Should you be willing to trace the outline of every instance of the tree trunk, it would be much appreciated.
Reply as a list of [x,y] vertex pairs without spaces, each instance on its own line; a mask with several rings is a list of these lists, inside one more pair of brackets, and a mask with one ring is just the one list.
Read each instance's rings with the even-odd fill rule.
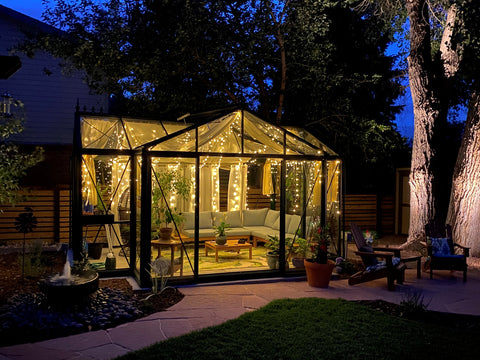
[[407,10],[410,21],[410,54],[408,58],[408,65],[409,79],[414,111],[414,133],[410,179],[410,220],[409,235],[406,246],[410,246],[425,238],[424,225],[434,219],[437,200],[436,194],[434,160],[435,155],[434,148],[434,139],[435,127],[441,114],[437,96],[432,83],[434,78],[431,54],[429,16],[426,0],[407,0]]
[[477,239],[480,233],[480,183],[479,179],[480,169],[480,93],[475,93],[472,97],[467,117],[467,120],[461,145],[454,171],[453,182],[449,210],[446,222],[452,225],[453,235],[455,241],[463,245],[471,248],[470,255],[480,257],[480,243]]

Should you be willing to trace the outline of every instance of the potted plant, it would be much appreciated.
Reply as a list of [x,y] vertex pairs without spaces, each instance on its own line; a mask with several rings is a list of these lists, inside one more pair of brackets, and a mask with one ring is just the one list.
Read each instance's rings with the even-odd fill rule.
[[[265,243],[265,247],[269,250],[266,255],[267,261],[267,263],[270,269],[274,270],[279,269],[279,264],[280,244],[280,240],[277,235],[273,236],[272,235],[268,235],[268,241],[269,242]],[[287,244],[289,244],[291,239],[287,239]],[[285,262],[286,266],[288,267],[288,262]]]
[[277,235],[273,236],[272,235],[268,235],[268,241],[269,242],[265,243],[265,248],[269,250],[266,255],[267,261],[267,263],[270,269],[275,270],[275,269],[279,269],[279,259],[280,241]]
[[190,196],[191,182],[188,178],[181,175],[178,171],[172,170],[166,170],[155,174],[156,185],[153,190],[152,203],[152,222],[157,228],[159,237],[165,240],[169,240],[172,232],[173,232],[173,226],[168,226],[174,222],[179,226],[184,220],[175,207],[167,206],[166,200],[171,198],[174,194],[185,200]]
[[315,226],[312,231],[312,242],[313,244],[311,248],[312,253],[312,257],[304,260],[304,265],[306,270],[307,280],[308,284],[313,287],[320,287],[324,288],[328,287],[332,272],[334,268],[335,264],[333,261],[328,259],[328,247],[331,239],[328,224],[322,228],[318,222],[318,226]]
[[225,223],[223,220],[218,226],[214,226],[216,237],[216,244],[221,245],[225,245],[225,244],[227,241],[226,231],[227,231],[230,226],[230,225]]
[[293,264],[295,268],[304,268],[304,259],[306,258],[310,251],[310,247],[308,241],[305,239],[300,237],[296,239],[295,244],[298,246],[293,246],[292,249],[293,256],[292,257],[292,264]]

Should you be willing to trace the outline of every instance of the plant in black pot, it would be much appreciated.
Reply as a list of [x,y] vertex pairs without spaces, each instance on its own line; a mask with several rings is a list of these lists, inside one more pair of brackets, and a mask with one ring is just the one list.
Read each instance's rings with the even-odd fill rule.
[[291,248],[292,252],[292,264],[293,264],[295,268],[304,268],[304,259],[308,257],[310,253],[310,246],[309,241],[305,239],[300,237],[295,240],[294,246]]
[[[268,235],[268,241],[269,242],[265,243],[265,248],[269,250],[266,255],[267,261],[267,263],[270,269],[274,270],[279,269],[280,259],[279,261],[280,247],[280,240],[277,235],[271,236],[273,235]],[[287,239],[287,244],[290,243],[291,239]],[[288,268],[288,262],[285,262],[285,264]]]
[[225,221],[222,221],[219,226],[214,226],[214,228],[216,236],[216,244],[219,245],[225,245],[227,241],[226,231],[227,231],[230,226],[229,224],[225,223]]

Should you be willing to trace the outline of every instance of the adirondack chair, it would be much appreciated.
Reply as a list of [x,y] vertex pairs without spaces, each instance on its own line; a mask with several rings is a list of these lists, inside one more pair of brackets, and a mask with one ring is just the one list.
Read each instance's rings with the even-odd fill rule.
[[428,263],[430,271],[430,279],[433,279],[433,270],[455,270],[463,272],[463,281],[466,282],[467,278],[467,258],[469,255],[469,248],[456,243],[453,240],[451,226],[448,224],[444,226],[435,221],[433,221],[425,225],[425,233],[427,237],[427,244],[426,242],[428,256],[429,258]]
[[[354,252],[361,257],[366,270],[358,272],[350,277],[348,281],[349,285],[353,285],[378,279],[383,278],[387,278],[387,286],[389,291],[395,291],[395,279],[397,283],[402,284],[404,280],[404,273],[407,266],[402,261],[394,260],[395,255],[394,251],[377,251],[368,244],[367,243],[360,228],[354,223],[351,223],[351,229],[352,235],[358,250]],[[379,266],[379,262],[377,258],[381,258],[385,259],[385,262]]]

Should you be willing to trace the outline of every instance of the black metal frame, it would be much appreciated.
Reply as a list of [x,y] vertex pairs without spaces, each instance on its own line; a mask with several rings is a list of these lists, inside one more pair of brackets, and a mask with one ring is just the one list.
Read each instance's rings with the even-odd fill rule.
[[[338,156],[331,156],[321,149],[283,128],[278,127],[283,133],[283,154],[256,154],[244,152],[244,113],[242,109],[242,120],[241,153],[232,154],[226,153],[198,152],[198,128],[213,120],[200,121],[191,126],[130,150],[82,148],[81,133],[81,117],[87,115],[96,115],[89,113],[81,113],[77,104],[75,116],[73,150],[72,154],[71,237],[70,247],[74,250],[74,255],[77,259],[82,249],[82,226],[81,161],[84,154],[129,156],[131,165],[130,184],[130,271],[139,281],[142,286],[150,286],[150,276],[147,270],[151,257],[151,207],[152,185],[151,163],[153,157],[174,157],[195,159],[195,174],[197,186],[195,196],[199,200],[200,192],[200,159],[205,156],[264,158],[274,158],[281,159],[280,193],[280,214],[285,214],[286,206],[285,190],[286,164],[288,160],[322,161],[322,176],[324,180],[328,178],[327,161],[340,160]],[[276,271],[263,271],[244,273],[236,273],[209,275],[199,275],[199,206],[195,210],[195,243],[193,279],[180,279],[180,281],[213,281],[223,279],[264,277],[269,276],[288,276],[292,273],[286,271],[285,262],[280,262],[280,269]],[[167,151],[151,151],[152,147],[189,131],[195,131],[195,152]],[[141,171],[141,183],[140,252],[140,271],[136,270],[137,228],[136,188],[138,175],[137,170],[137,158],[142,158]],[[287,155],[286,151],[287,141],[287,136],[291,136],[311,147],[320,151],[322,155]],[[326,215],[327,183],[322,180],[321,185],[322,198],[321,207],[321,226],[325,225],[327,220]],[[285,258],[285,216],[280,216],[280,258]],[[343,218],[343,195],[342,176],[340,175],[339,184],[341,213],[340,217]],[[339,244],[338,248],[344,256],[344,250],[340,244],[343,238],[343,232],[339,231]],[[342,228],[342,219],[339,219],[339,230]]]

